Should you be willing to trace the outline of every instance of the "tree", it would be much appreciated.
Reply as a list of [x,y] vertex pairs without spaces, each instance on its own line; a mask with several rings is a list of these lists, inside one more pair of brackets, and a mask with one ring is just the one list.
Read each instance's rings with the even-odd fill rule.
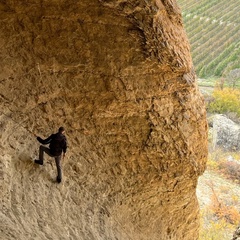
[[240,68],[236,68],[238,69],[231,70],[229,73],[227,77],[227,81],[232,88],[235,88],[238,82],[240,82]]

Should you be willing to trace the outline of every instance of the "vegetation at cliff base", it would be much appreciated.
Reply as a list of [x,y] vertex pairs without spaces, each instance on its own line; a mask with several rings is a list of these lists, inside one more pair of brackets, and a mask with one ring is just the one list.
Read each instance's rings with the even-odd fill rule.
[[236,117],[240,117],[240,90],[228,88],[223,88],[225,89],[214,89],[212,96],[213,98],[208,105],[208,111],[212,113],[216,113],[225,114],[234,113],[238,116]]

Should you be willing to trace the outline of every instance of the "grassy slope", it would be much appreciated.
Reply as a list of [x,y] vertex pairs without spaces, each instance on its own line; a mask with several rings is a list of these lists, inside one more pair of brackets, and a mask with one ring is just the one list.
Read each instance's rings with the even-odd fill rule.
[[206,78],[210,76],[220,76],[229,72],[228,71],[236,68],[240,68],[240,0],[235,0],[176,0],[181,8],[186,31],[190,41],[192,52],[193,61],[196,68],[197,75],[201,78]]

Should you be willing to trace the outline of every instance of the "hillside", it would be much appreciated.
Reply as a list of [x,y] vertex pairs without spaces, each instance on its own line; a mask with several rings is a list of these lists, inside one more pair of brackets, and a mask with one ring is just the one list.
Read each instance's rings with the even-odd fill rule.
[[240,61],[239,57],[240,53],[240,6],[239,1],[233,0],[202,0],[198,1],[194,0],[177,0],[177,1],[181,8],[186,31],[190,41],[193,60],[198,76],[204,78],[211,76],[221,76],[233,69],[240,68]]

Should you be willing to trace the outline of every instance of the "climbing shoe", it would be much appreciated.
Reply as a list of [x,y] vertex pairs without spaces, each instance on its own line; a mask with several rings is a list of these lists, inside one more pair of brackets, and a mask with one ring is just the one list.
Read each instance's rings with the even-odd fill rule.
[[56,179],[58,183],[61,183],[61,178],[56,177],[58,178]]
[[43,161],[39,160],[35,160],[35,163],[41,165],[43,165]]

